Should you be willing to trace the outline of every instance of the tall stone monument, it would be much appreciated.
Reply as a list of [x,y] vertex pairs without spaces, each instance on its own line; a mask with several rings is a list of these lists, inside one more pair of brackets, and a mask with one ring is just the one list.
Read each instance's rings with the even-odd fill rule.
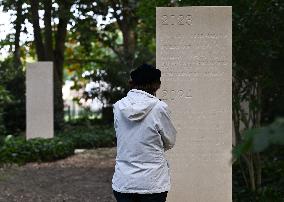
[[171,111],[171,116],[178,132],[175,148],[166,153],[169,160],[172,186],[168,196],[168,202],[228,202],[232,201],[231,149],[232,145],[232,16],[231,7],[161,7],[156,9],[156,23],[157,45],[156,65],[162,72],[162,83],[161,88],[158,92],[158,96],[168,104]]
[[29,139],[38,137],[45,138],[51,138],[54,136],[53,107],[53,62],[38,62],[36,63],[31,63],[27,65],[26,74],[26,134],[26,138]]

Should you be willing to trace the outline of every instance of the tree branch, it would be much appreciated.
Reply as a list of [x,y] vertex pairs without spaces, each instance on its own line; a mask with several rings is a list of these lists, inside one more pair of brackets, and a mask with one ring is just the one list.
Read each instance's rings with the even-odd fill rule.
[[99,41],[103,44],[109,47],[118,57],[121,63],[122,62],[124,64],[126,64],[126,62],[121,54],[111,43],[112,40],[110,38],[106,33],[105,35],[108,39],[109,43],[106,43],[106,42],[99,34],[97,38],[98,40]]
[[113,0],[111,0],[111,5],[114,11],[114,13],[113,14],[117,22],[119,27],[120,27],[121,30],[123,26],[122,23],[122,22],[119,15],[117,13],[118,10],[116,6],[116,2]]

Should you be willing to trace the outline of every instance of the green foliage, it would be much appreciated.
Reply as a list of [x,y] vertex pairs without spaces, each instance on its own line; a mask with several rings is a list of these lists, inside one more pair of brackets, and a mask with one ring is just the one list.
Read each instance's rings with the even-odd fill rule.
[[25,75],[23,69],[17,69],[14,64],[12,57],[8,57],[3,61],[0,62],[0,128],[2,124],[2,129],[0,133],[17,133],[25,129]]
[[39,162],[46,161],[50,161],[63,158],[73,154],[74,150],[73,142],[69,140],[65,139],[56,138],[50,139],[43,139],[37,138],[29,140],[28,141],[22,138],[16,137],[18,138],[12,138],[6,141],[0,150],[0,160],[1,164],[13,163],[22,164],[29,162],[35,161]]
[[[94,82],[100,85],[91,89],[91,92],[86,92],[79,98],[92,99],[97,98],[105,103],[106,111],[108,106],[110,106],[125,95],[129,89],[128,84],[130,70],[143,62],[155,64],[155,14],[156,6],[167,6],[171,4],[169,0],[159,0],[153,1],[145,0],[143,1],[114,1],[110,3],[106,2],[100,2],[94,5],[90,5],[88,1],[80,2],[85,5],[78,8],[79,12],[85,14],[85,18],[75,18],[75,24],[70,31],[70,47],[66,53],[66,62],[67,61],[65,76],[71,79],[75,82],[74,90],[82,89],[88,82]],[[110,18],[110,21],[102,25],[93,17],[100,14],[104,18]],[[81,76],[84,71],[90,72],[87,75]],[[103,114],[103,117],[107,117],[109,113]]]
[[245,162],[241,160],[237,161],[233,164],[233,201],[240,202],[244,202],[259,201],[263,202],[270,201],[276,202],[284,200],[284,149],[283,145],[271,145],[270,147],[262,152],[262,174],[263,176],[262,185],[257,191],[253,191],[246,186],[246,182],[244,180],[242,171],[244,166]]
[[3,115],[3,110],[4,106],[10,102],[11,102],[11,98],[8,91],[2,86],[0,84],[0,130],[1,132],[0,136],[4,134],[2,133],[5,133],[5,129],[6,129],[4,124]]
[[[278,191],[278,190],[270,186],[264,187],[258,192],[253,192],[248,189],[247,190],[244,186],[236,188],[236,187],[234,184],[235,193],[233,193],[233,201],[236,202],[250,202],[254,201],[261,202],[265,202],[270,201],[274,202],[282,201],[283,199],[283,189],[282,191]],[[279,186],[281,185],[279,184],[278,184]]]
[[90,128],[82,127],[73,128],[66,132],[57,134],[59,138],[60,137],[64,139],[70,139],[74,143],[74,147],[80,149],[86,149],[98,147],[110,147],[115,145],[115,141],[114,143],[115,138],[114,133],[114,129],[111,127],[99,126],[98,126]]
[[[233,149],[234,158],[239,159],[233,165],[233,195],[234,201],[246,202],[255,201],[265,202],[268,201],[280,201],[284,200],[284,146],[284,118],[278,118],[270,125],[263,127],[246,130],[243,135],[243,141]],[[262,162],[261,166],[262,172],[262,186],[254,191],[248,188],[247,183],[242,180],[248,171],[243,169],[244,165],[248,163],[248,161],[244,159],[251,158],[254,154],[261,153],[261,158]]]
[[270,146],[273,145],[284,145],[284,120],[283,118],[279,118],[273,123],[267,126],[263,127],[250,129],[245,131],[243,135],[243,139],[242,143],[238,145],[234,148],[233,153],[236,158],[240,158],[241,156],[242,155],[248,152],[262,152]]
[[[243,89],[241,100],[250,100],[250,108],[253,110],[257,110],[261,111],[261,119],[262,124],[270,123],[278,116],[284,116],[284,108],[282,103],[284,102],[284,96],[283,92],[284,82],[283,78],[284,74],[283,63],[284,38],[283,29],[284,29],[283,12],[284,5],[283,1],[277,0],[270,1],[266,0],[261,0],[253,2],[249,1],[235,2],[233,4],[233,37],[234,67],[234,73],[235,83],[245,83],[246,88]],[[257,98],[252,98],[249,96],[251,87],[257,83],[260,94]],[[260,99],[260,103],[256,103],[256,99]],[[237,96],[236,91],[233,96]]]
[[5,121],[4,115],[5,111],[5,109],[4,109],[12,100],[11,94],[9,92],[6,88],[6,82],[14,75],[11,75],[11,72],[7,71],[7,66],[9,66],[11,61],[7,60],[3,62],[0,62],[0,136],[5,134],[6,133],[6,129],[4,121]]
[[25,138],[19,137],[7,136],[3,143],[2,148],[0,145],[0,166],[4,164],[10,164],[14,163],[19,164],[24,164],[28,162],[39,162],[52,161],[64,158],[73,154],[75,149],[87,149],[99,147],[110,147],[115,145],[114,131],[113,131],[112,127],[95,127],[91,130],[86,128],[80,128],[74,129],[56,134],[56,137],[49,139],[36,138],[28,140],[23,139]]
[[139,6],[137,9],[137,14],[141,20],[141,25],[139,26],[143,26],[139,29],[142,31],[141,35],[143,34],[147,34],[146,35],[140,37],[143,37],[152,38],[156,31],[156,7],[170,6],[170,1],[168,0],[157,0],[153,2],[152,0],[145,0],[139,2]]
[[[111,104],[127,93],[128,87],[129,69],[142,62],[155,63],[155,6],[232,6],[233,10],[233,74],[234,78],[233,89],[233,109],[238,119],[234,124],[242,122],[246,128],[251,127],[249,123],[254,115],[259,113],[260,119],[253,120],[253,127],[270,124],[276,117],[284,115],[284,70],[283,65],[284,51],[284,1],[278,0],[237,1],[229,0],[178,0],[172,1],[168,0],[114,1],[75,1],[73,7],[78,9],[72,13],[72,25],[68,35],[67,48],[65,52],[65,78],[75,80],[74,89],[81,90],[89,81],[100,82],[100,86],[93,89],[91,93],[84,93],[78,100],[82,97],[89,99],[97,98]],[[284,186],[283,181],[284,177],[283,160],[279,155],[279,150],[283,151],[283,119],[265,127],[249,129],[240,137],[237,133],[237,146],[234,150],[234,154],[239,160],[234,163],[233,179],[234,187],[234,201],[283,201],[284,192],[279,189]],[[4,126],[11,132],[16,132],[22,128],[25,122],[24,109],[24,93],[23,76],[15,77],[12,62],[8,60],[1,64],[0,73],[0,111],[0,132]],[[87,124],[77,129],[72,129],[58,136],[59,139],[71,140],[76,148],[90,148],[103,145],[113,145],[114,136],[112,131],[99,128],[92,128],[95,135],[87,129],[93,122],[86,120],[82,120]],[[253,192],[247,188],[249,183],[242,182],[241,168],[248,177],[248,169],[239,158],[243,154],[256,154],[261,151],[263,180],[258,192]],[[22,46],[22,59],[29,55],[35,56],[33,43]],[[240,102],[248,101],[251,113],[245,122],[241,109]],[[110,14],[111,23],[98,27],[97,15],[106,18]],[[6,10],[15,10],[15,1],[1,1]],[[135,42],[124,43],[123,36],[128,30],[129,36],[135,35]],[[0,45],[14,45],[14,36],[9,36],[5,41],[1,41]],[[55,9],[54,13],[57,17],[61,10]],[[22,15],[28,15],[29,6]],[[91,73],[87,76],[81,76],[86,71]],[[252,93],[255,88],[259,91],[257,95]],[[251,161],[251,165],[256,169],[255,161]],[[4,140],[0,135],[0,146]],[[77,127],[81,123],[73,123]],[[130,55],[130,60],[124,64]],[[39,7],[43,9],[42,2]],[[119,24],[119,19],[124,19]],[[104,84],[109,84],[106,89]],[[12,102],[8,105],[9,98]],[[24,140],[22,144],[28,144]],[[129,47],[133,47],[131,52]],[[1,108],[5,104],[5,109]]]
[[11,102],[11,97],[9,95],[8,91],[2,86],[0,86],[0,104],[1,108],[3,107],[5,103],[7,103]]

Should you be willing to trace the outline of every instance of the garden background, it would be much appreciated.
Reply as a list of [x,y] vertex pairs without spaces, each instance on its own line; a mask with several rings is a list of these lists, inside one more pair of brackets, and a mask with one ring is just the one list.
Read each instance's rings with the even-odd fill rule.
[[[233,6],[233,111],[232,118],[234,123],[235,141],[233,153],[233,201],[284,201],[284,119],[284,39],[284,2],[280,0],[242,0],[238,1],[228,0],[181,0],[177,1],[163,0],[104,0],[100,1],[78,0],[42,0],[38,1],[18,0],[1,0],[0,5],[2,19],[0,43],[1,52],[0,61],[0,166],[16,163],[21,165],[30,162],[54,161],[74,154],[75,149],[88,149],[102,147],[114,147],[116,142],[112,124],[112,104],[128,93],[128,79],[130,70],[144,62],[155,64],[155,8],[165,6]],[[25,79],[26,63],[37,61],[54,61],[54,82],[55,138],[51,140],[37,139],[26,141],[24,137],[25,133]]]

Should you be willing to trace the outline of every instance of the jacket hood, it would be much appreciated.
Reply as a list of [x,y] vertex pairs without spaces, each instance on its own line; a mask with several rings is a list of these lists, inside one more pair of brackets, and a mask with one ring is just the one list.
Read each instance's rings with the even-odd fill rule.
[[158,98],[144,91],[135,89],[131,89],[128,93],[126,97],[121,100],[118,104],[118,108],[125,117],[132,121],[138,121],[144,119],[156,104],[159,100]]

